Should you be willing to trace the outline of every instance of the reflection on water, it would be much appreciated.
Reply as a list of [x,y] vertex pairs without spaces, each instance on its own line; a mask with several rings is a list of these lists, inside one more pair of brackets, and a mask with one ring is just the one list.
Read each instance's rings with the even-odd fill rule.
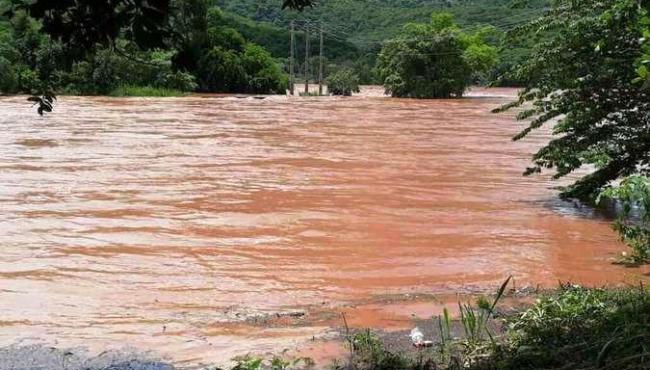
[[252,333],[226,325],[243,311],[268,312],[291,306],[352,301],[374,294],[413,291],[439,292],[490,286],[512,273],[519,284],[553,284],[559,279],[595,284],[622,280],[627,272],[607,260],[622,248],[605,220],[581,217],[572,207],[554,200],[556,184],[543,177],[521,177],[530,156],[546,137],[539,133],[520,143],[509,140],[519,128],[510,115],[493,115],[488,112],[515,92],[501,89],[482,97],[439,101],[402,100],[367,96],[346,99],[270,97],[264,100],[203,96],[167,99],[62,98],[54,113],[41,119],[22,98],[0,98],[0,247],[0,343],[34,339],[101,346],[111,343],[138,345],[169,352],[186,361],[208,350],[232,353],[269,348],[278,336],[288,341],[312,335],[323,328],[260,329]]

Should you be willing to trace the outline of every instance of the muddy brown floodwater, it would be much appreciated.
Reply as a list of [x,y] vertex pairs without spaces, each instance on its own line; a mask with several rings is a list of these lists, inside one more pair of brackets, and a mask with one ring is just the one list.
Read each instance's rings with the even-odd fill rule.
[[548,136],[539,132],[522,142],[509,140],[521,127],[510,114],[494,115],[488,111],[514,97],[515,90],[478,90],[461,100],[397,100],[370,94],[345,99],[269,97],[265,99],[210,96],[162,99],[61,98],[54,112],[41,119],[22,96],[0,98],[0,344],[40,342],[60,346],[85,346],[93,350],[125,345],[154,350],[180,364],[217,363],[240,353],[287,349],[329,331],[328,325],[253,325],[249,319],[308,306],[328,307],[372,301],[372,296],[413,292],[441,293],[489,290],[512,273],[518,285],[554,285],[558,279],[590,284],[618,283],[636,273],[610,262],[623,248],[605,219],[556,199],[555,183],[545,176],[521,177],[530,156]]

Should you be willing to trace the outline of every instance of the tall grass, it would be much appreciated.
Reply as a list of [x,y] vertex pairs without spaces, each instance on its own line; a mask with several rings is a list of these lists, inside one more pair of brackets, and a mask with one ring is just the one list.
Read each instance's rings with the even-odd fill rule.
[[109,93],[109,96],[116,97],[175,97],[184,96],[188,94],[178,90],[159,88],[147,86],[139,86],[123,85],[118,87]]

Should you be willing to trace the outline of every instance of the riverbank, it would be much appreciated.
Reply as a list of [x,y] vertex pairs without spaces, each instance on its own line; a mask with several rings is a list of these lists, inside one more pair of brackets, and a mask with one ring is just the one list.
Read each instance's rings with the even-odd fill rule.
[[434,328],[429,338],[434,339],[431,347],[407,351],[391,348],[391,340],[385,340],[369,331],[356,333],[347,337],[350,347],[350,358],[340,367],[369,370],[390,369],[467,369],[478,370],[597,369],[650,369],[650,351],[647,345],[650,338],[650,290],[644,286],[622,289],[595,289],[566,284],[554,291],[541,294],[533,305],[509,312],[494,310],[487,300],[464,306],[460,321],[451,322],[440,315],[428,324]]
[[[402,317],[395,326],[379,326],[388,316],[379,312],[375,317],[375,325],[366,327],[354,315],[369,310],[369,306],[347,307],[340,312],[341,328],[328,340],[319,340],[296,351],[280,351],[264,354],[250,354],[222,361],[220,367],[244,370],[270,369],[274,370],[323,368],[373,370],[469,369],[473,370],[574,369],[650,369],[650,353],[644,345],[650,337],[650,290],[642,284],[636,287],[601,289],[565,284],[556,289],[539,292],[529,288],[517,290],[509,288],[490,296],[468,297],[442,309],[405,318],[406,307],[424,309],[424,304],[439,303],[452,297],[414,296],[398,303],[393,296],[384,298],[403,309],[396,317]],[[144,353],[133,350],[112,350],[93,355],[81,348],[63,349],[36,345],[16,346],[0,348],[0,369],[97,370],[101,369],[132,370],[214,369],[214,365],[178,366],[160,359],[154,352]],[[267,326],[299,325],[300,321],[315,313],[292,311],[254,322]],[[422,332],[427,345],[420,347],[413,346],[413,328]]]

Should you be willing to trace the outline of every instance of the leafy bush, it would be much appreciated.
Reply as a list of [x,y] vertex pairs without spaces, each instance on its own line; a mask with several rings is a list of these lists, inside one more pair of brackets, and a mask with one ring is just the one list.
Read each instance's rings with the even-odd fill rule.
[[650,179],[643,176],[635,175],[624,179],[619,186],[609,188],[601,193],[599,201],[605,198],[612,199],[619,201],[622,207],[622,212],[614,224],[614,229],[619,233],[621,240],[625,243],[632,249],[632,253],[629,259],[631,262],[638,263],[650,262]]
[[8,59],[4,57],[0,56],[0,93],[15,93],[18,89],[18,75],[15,70],[12,63]]
[[174,72],[169,72],[161,74],[157,79],[155,83],[157,87],[185,92],[193,91],[199,86],[196,82],[196,78],[189,73],[180,71]]
[[270,53],[260,46],[249,42],[245,47],[244,51],[241,57],[243,66],[246,72],[248,81],[248,91],[254,93],[284,93],[288,85],[288,78],[273,59]]
[[327,87],[329,92],[334,95],[346,96],[350,96],[354,93],[358,93],[360,91],[359,86],[359,78],[352,70],[348,69],[342,69],[334,73],[329,76],[326,81]]
[[239,57],[235,51],[222,48],[223,47],[214,47],[201,58],[199,62],[199,67],[197,71],[200,89],[209,92],[219,92],[240,91],[244,90],[247,85],[246,74]]

